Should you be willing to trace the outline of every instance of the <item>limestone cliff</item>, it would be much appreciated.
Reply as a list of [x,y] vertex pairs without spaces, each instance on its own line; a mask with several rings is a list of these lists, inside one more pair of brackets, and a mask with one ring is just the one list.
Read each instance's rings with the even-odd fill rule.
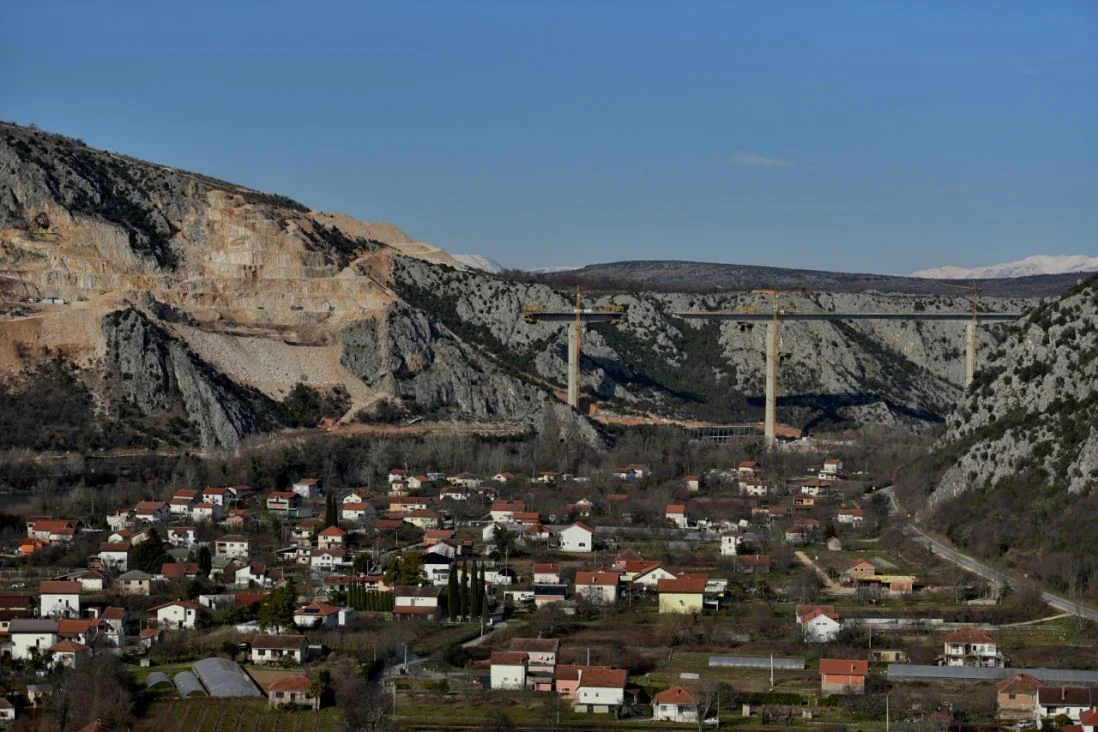
[[1055,490],[1078,494],[1091,492],[1098,484],[1098,432],[1093,426],[1098,420],[1098,279],[1092,279],[1058,299],[1046,301],[1032,311],[1013,328],[1007,340],[994,353],[959,409],[951,413],[939,449],[955,454],[930,500],[933,506],[970,490],[988,491],[1024,477],[1033,493]]

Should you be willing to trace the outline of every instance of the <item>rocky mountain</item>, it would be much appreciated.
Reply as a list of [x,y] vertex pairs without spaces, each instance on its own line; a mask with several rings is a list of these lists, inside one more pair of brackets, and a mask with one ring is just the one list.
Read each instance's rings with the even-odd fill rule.
[[924,512],[957,542],[982,555],[1009,562],[1069,590],[1068,578],[1058,575],[1068,564],[1082,574],[1086,558],[1092,590],[1098,591],[1098,542],[1093,531],[1083,529],[1098,520],[1098,359],[1098,278],[1093,278],[1057,298],[1043,302],[1012,327],[1005,341],[995,349],[972,389],[948,419],[947,428],[932,457],[934,490],[927,496],[908,495],[915,505],[925,498]]
[[989,266],[968,268],[949,266],[923,270],[913,273],[912,277],[939,279],[986,279],[1026,277],[1042,275],[1078,274],[1098,271],[1098,257],[1091,257],[1080,255],[1038,255],[1011,262]]
[[504,267],[493,259],[481,255],[471,254],[453,254],[454,259],[469,269],[473,269],[494,274],[498,274],[504,271]]
[[[0,400],[50,399],[31,383],[40,363],[68,363],[51,382],[69,385],[83,425],[100,425],[89,445],[170,444],[229,446],[249,435],[290,426],[311,426],[322,416],[345,422],[418,418],[504,423],[532,430],[550,425],[595,439],[599,423],[657,418],[722,422],[761,419],[763,329],[685,320],[675,313],[693,310],[797,310],[967,311],[962,297],[844,292],[686,294],[671,292],[606,292],[586,304],[626,306],[623,323],[593,327],[583,344],[583,390],[595,407],[588,416],[576,414],[562,403],[567,348],[562,326],[523,321],[523,306],[571,310],[575,295],[529,275],[513,279],[469,268],[443,250],[415,241],[394,226],[311,210],[297,202],[196,174],[90,148],[77,140],[10,125],[0,125],[0,375]],[[872,422],[917,430],[940,421],[961,393],[963,325],[913,322],[789,323],[782,328],[781,419],[811,428]],[[59,444],[57,439],[43,440],[33,423],[4,431],[9,447]],[[1025,300],[984,297],[981,308],[1019,310]],[[995,346],[998,335],[981,329],[984,349]]]

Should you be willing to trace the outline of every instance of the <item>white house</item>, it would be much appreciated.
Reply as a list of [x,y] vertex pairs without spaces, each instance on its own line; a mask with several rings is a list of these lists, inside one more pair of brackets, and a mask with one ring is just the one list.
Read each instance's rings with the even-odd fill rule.
[[369,497],[366,492],[353,491],[346,495],[341,499],[341,503],[345,504],[350,503],[363,503],[368,501]]
[[742,545],[744,540],[743,533],[737,530],[731,530],[722,533],[721,537],[720,552],[721,556],[734,556],[738,554],[738,548]]
[[349,522],[356,523],[374,518],[377,514],[376,509],[369,502],[346,502],[340,505],[340,520]]
[[341,548],[344,546],[347,532],[337,526],[329,526],[323,530],[317,535],[318,547],[323,549],[334,548]]
[[195,629],[200,607],[196,602],[177,600],[150,609],[147,613],[147,620],[161,628],[172,629]]
[[681,529],[687,528],[688,523],[686,513],[686,504],[670,504],[666,507],[665,518],[673,523],[677,527]]
[[406,482],[409,489],[413,491],[425,490],[431,487],[432,484],[427,475],[412,475],[407,478]]
[[845,525],[857,527],[864,524],[864,511],[859,508],[842,508],[837,511],[835,518],[836,522]]
[[308,647],[306,638],[302,635],[259,634],[254,637],[251,642],[251,661],[255,664],[281,664],[285,659],[289,659],[296,663],[301,664],[306,660]]
[[314,478],[301,478],[292,485],[292,492],[308,500],[320,496],[321,492],[319,481]]
[[80,583],[75,581],[47,581],[40,582],[39,613],[41,617],[80,617],[80,595],[82,587]]
[[696,724],[698,720],[698,699],[682,687],[673,686],[653,696],[653,720],[680,723]]
[[317,548],[311,552],[309,563],[311,568],[318,571],[330,571],[339,567],[343,567],[346,562],[345,557],[345,550],[340,548],[322,549]]
[[533,582],[536,584],[560,584],[560,574],[561,568],[559,563],[536,563],[533,567]]
[[31,658],[35,655],[43,654],[58,641],[58,621],[50,619],[32,619],[18,618],[11,621],[8,631],[12,647],[12,660],[22,660]]
[[394,617],[398,619],[438,619],[441,608],[439,602],[441,591],[438,587],[421,587],[403,586],[394,588]]
[[[675,574],[663,566],[660,562],[650,561],[644,561],[637,563],[647,565],[632,575],[630,582],[632,586],[650,589],[656,588],[660,580],[672,580],[678,578]],[[632,567],[632,562],[628,562],[626,568],[627,573]]]
[[166,542],[175,547],[193,548],[197,542],[197,533],[195,527],[169,527],[166,532]]
[[100,544],[99,549],[98,556],[102,564],[105,568],[124,573],[128,570],[128,561],[131,544],[128,542],[109,542]]
[[273,583],[265,564],[260,563],[249,565],[239,568],[234,575],[234,585],[238,588],[246,589],[253,586],[266,587],[270,587]]
[[221,520],[222,516],[222,505],[212,502],[205,501],[194,504],[191,511],[192,519],[197,522],[216,522]]
[[251,542],[247,536],[234,534],[219,537],[215,542],[215,556],[248,561],[251,555]]
[[236,497],[236,491],[231,487],[216,488],[208,487],[203,490],[203,501],[216,504],[224,508],[226,506],[234,502]]
[[624,704],[625,688],[629,673],[624,669],[580,667],[577,691],[572,706],[574,711],[583,712],[613,713]]
[[837,639],[842,628],[840,617],[832,605],[799,605],[796,609],[796,619],[801,628],[803,642],[818,643],[832,642]]
[[52,654],[51,666],[55,668],[60,667],[74,668],[90,658],[91,650],[88,646],[70,639],[66,639],[57,642],[48,649]]
[[520,690],[526,688],[528,655],[524,652],[510,651],[494,651],[491,655],[490,688],[495,689],[503,689]]
[[763,497],[768,496],[771,492],[771,487],[767,481],[756,478],[741,478],[738,482],[740,492],[745,495],[755,497]]
[[407,479],[408,471],[400,468],[391,468],[388,474],[388,482],[391,486],[392,483],[403,482]]
[[594,541],[594,529],[581,522],[578,522],[560,532],[560,551],[574,553],[589,553],[593,551]]
[[490,514],[492,521],[501,522],[509,522],[513,520],[516,513],[521,513],[525,512],[525,504],[521,501],[499,501],[492,504],[490,508]]
[[620,577],[616,572],[604,571],[581,571],[576,573],[575,586],[575,592],[576,596],[585,598],[595,603],[602,604],[611,604],[617,601]]
[[141,501],[135,506],[134,513],[134,518],[138,521],[155,522],[166,521],[170,516],[170,507],[165,501]]
[[341,625],[341,617],[340,608],[320,602],[313,602],[298,609],[294,614],[294,624],[299,627],[310,629],[334,629]]
[[843,465],[841,460],[836,458],[829,458],[824,461],[822,468],[817,476],[821,479],[834,479],[843,471]]

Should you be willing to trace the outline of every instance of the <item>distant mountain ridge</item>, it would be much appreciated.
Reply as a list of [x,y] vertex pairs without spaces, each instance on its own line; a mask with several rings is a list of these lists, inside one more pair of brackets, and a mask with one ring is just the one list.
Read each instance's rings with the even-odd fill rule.
[[1091,257],[1083,255],[1037,255],[1011,262],[987,266],[969,268],[950,266],[926,269],[913,273],[911,277],[934,279],[984,279],[1015,278],[1042,275],[1053,275],[1083,273],[1098,271],[1098,257]]
[[[866,273],[851,273],[746,265],[668,260],[646,261],[638,260],[589,265],[578,269],[558,272],[531,273],[547,284],[568,289],[581,288],[589,291],[612,292],[646,291],[708,293],[768,290],[843,293],[890,293],[894,294],[955,296],[961,293],[953,284],[967,284],[966,278],[953,282],[947,280]],[[982,295],[996,297],[1042,297],[1057,296],[1078,282],[1079,274],[1068,273],[994,279],[981,281]]]

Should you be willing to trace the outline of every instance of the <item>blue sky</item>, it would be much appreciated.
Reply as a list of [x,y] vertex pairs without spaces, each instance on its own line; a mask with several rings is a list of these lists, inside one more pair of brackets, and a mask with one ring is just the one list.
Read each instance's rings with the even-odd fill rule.
[[460,253],[481,253],[511,267],[561,266],[628,259],[685,259],[854,271],[907,272],[928,266],[989,264],[1037,254],[1098,254],[1098,3],[1089,1],[749,2],[505,1],[497,2],[265,3],[5,3],[0,10],[0,117],[79,137],[88,144],[210,174],[365,219],[393,221],[415,237]]

